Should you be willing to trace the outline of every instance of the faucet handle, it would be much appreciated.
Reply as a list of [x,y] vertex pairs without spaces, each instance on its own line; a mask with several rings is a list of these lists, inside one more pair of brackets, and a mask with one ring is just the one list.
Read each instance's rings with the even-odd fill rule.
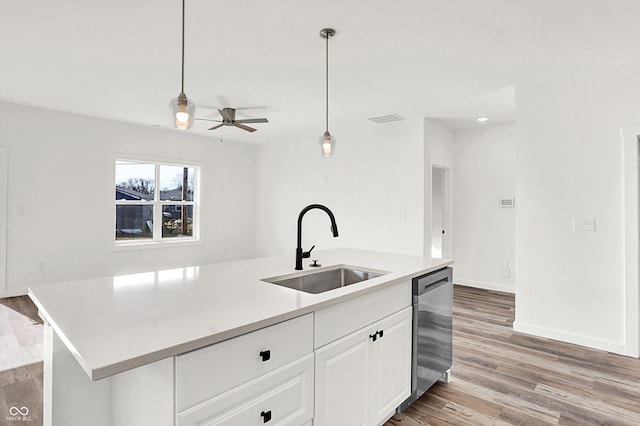
[[316,247],[315,246],[314,244],[309,250],[310,251],[304,252],[303,251],[302,257],[305,258],[309,258],[312,250]]

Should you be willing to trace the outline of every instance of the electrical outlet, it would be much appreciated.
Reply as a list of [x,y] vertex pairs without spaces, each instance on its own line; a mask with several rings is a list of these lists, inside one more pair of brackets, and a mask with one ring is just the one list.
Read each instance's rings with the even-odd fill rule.
[[591,232],[595,231],[595,218],[575,218],[574,216],[573,221],[573,230],[576,231],[591,231]]
[[502,274],[504,278],[510,278],[511,276],[511,271],[510,266],[508,261],[504,261],[503,263],[503,267]]

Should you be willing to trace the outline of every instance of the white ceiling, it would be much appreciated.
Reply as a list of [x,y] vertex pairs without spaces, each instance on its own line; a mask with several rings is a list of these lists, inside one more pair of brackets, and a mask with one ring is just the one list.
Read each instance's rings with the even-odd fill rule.
[[[407,117],[422,116],[438,118],[453,129],[474,126],[476,117],[489,116],[491,124],[514,120],[514,85],[521,80],[543,79],[551,75],[564,75],[640,61],[640,0],[238,0],[234,1],[186,0],[186,26],[185,94],[198,105],[196,116],[218,118],[214,107],[257,107],[237,112],[240,118],[268,116],[270,124],[256,124],[260,131],[250,134],[234,128],[222,128],[227,138],[256,143],[269,141],[299,126],[317,127],[318,137],[324,128],[324,41],[318,34],[323,27],[334,27],[338,34],[330,40],[330,119],[364,120],[369,117],[397,113]],[[168,102],[180,92],[180,68],[181,0],[0,0],[0,100],[149,125],[169,126]],[[212,123],[197,121],[194,131],[220,138],[220,133],[205,131]]]

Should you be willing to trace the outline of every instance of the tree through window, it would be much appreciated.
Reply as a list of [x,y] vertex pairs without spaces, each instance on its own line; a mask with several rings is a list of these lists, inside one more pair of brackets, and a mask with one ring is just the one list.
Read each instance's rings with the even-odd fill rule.
[[195,166],[121,160],[117,160],[115,166],[115,240],[122,243],[137,242],[159,242],[164,240],[189,239],[197,239],[198,234],[197,223],[197,185],[199,168]]

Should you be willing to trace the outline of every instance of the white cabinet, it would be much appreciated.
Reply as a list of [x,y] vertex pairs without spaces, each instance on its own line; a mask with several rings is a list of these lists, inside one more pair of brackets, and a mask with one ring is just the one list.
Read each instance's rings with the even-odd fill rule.
[[309,354],[300,360],[291,363],[283,367],[237,387],[192,408],[178,413],[177,420],[177,426],[211,426],[215,425],[226,426],[240,425],[244,426],[275,425],[287,425],[298,426],[310,421],[313,415],[313,381],[314,372],[313,354]]
[[371,324],[412,304],[412,289],[411,280],[404,281],[324,308],[314,311],[314,348],[318,348]]
[[411,358],[412,336],[412,308],[408,307],[403,310],[377,323],[375,329],[380,330],[378,339],[370,345],[372,352],[372,368],[370,376],[372,380],[370,387],[372,391],[373,417],[369,424],[373,425],[380,424],[385,421],[394,413],[396,408],[411,394]]
[[313,351],[313,314],[308,314],[176,357],[176,424],[180,426],[201,425],[260,425],[265,424],[298,426],[311,420],[313,415],[314,358]]
[[314,426],[343,424],[348,425],[365,425],[369,426],[383,424],[394,412],[396,407],[409,396],[411,384],[411,345],[412,315],[411,306],[316,350],[316,373]]
[[370,365],[371,360],[369,343],[364,332],[356,332],[343,338],[316,351],[316,365],[315,404],[314,425],[367,425],[368,396],[365,384],[371,371]]

